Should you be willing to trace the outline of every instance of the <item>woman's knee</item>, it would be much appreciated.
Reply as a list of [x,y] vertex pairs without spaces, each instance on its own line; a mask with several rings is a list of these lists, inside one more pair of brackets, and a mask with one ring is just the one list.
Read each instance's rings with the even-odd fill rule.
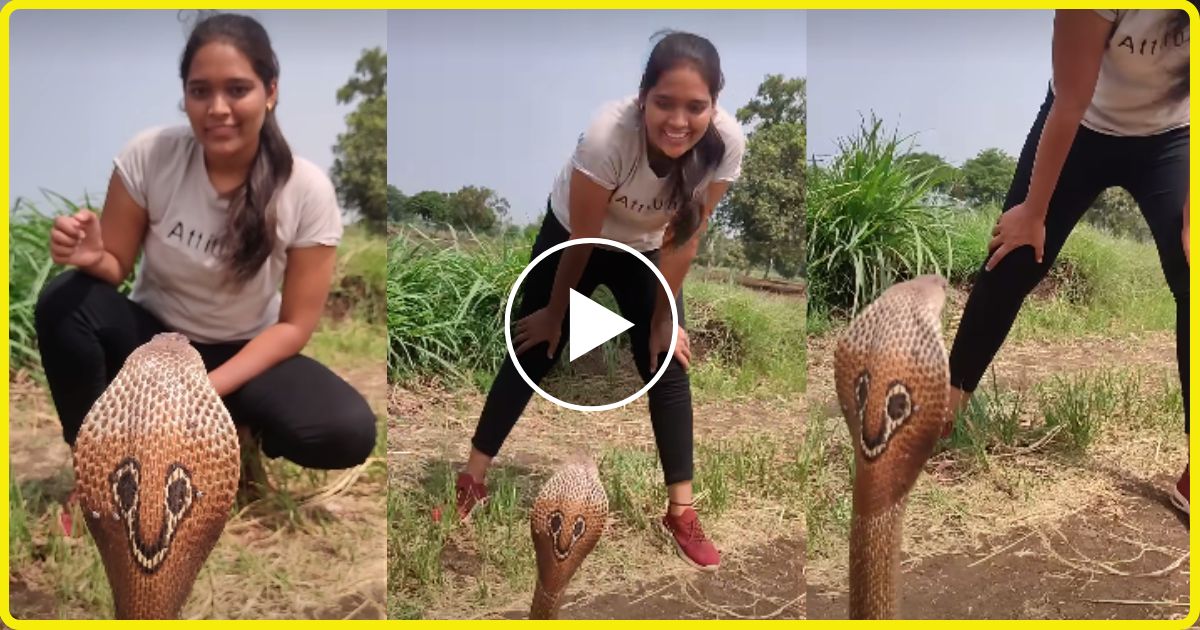
[[1022,300],[1036,287],[1047,274],[1054,260],[1053,256],[1045,255],[1042,264],[1036,261],[1032,247],[1022,247],[1008,253],[991,271],[983,271],[977,281],[977,288],[994,292]]
[[59,274],[45,285],[40,292],[34,310],[35,327],[40,331],[54,327],[65,317],[77,311],[88,295],[100,285],[107,286],[115,293],[115,289],[96,278],[76,269],[72,269]]
[[377,435],[375,415],[363,399],[351,403],[343,404],[333,413],[321,413],[322,417],[310,423],[299,423],[307,428],[263,436],[263,451],[270,457],[284,457],[301,466],[319,469],[345,469],[361,464],[371,455],[376,443]]

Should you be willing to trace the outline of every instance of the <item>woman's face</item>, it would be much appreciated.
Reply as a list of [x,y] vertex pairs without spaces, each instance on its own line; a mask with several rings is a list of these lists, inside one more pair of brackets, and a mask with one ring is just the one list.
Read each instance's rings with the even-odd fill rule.
[[257,150],[259,136],[269,104],[273,108],[276,97],[276,85],[265,86],[253,69],[250,60],[229,42],[214,41],[202,46],[193,57],[185,86],[185,110],[195,135],[202,145],[209,160],[249,159]]
[[692,65],[683,64],[664,72],[644,97],[644,122],[649,143],[670,158],[678,158],[698,143],[708,129],[715,110],[715,105],[710,95],[709,86]]

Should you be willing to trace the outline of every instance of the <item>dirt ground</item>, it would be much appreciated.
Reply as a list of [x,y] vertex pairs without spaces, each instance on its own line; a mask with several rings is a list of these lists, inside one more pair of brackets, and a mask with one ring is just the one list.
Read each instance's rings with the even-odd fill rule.
[[[1170,506],[1162,488],[1174,480],[1164,475],[1155,485],[1132,483],[1124,501],[1077,512],[1051,526],[1023,527],[991,537],[982,546],[968,552],[902,559],[900,616],[915,619],[1181,619],[1188,612],[1188,526]],[[818,583],[809,577],[809,614],[812,619],[846,619],[847,604],[844,586]]]
[[[383,619],[386,607],[385,477],[382,460],[372,459],[359,468],[289,480],[291,510],[280,507],[281,497],[250,505],[227,523],[223,535],[199,575],[183,613],[183,618],[256,619]],[[57,505],[66,497],[73,483],[70,456],[47,393],[29,380],[20,379],[10,384],[10,461],[14,482],[26,496],[44,495],[50,506],[46,513],[32,515],[33,560],[11,566],[9,612],[17,619],[96,618],[107,613],[73,596],[87,580],[102,582],[89,587],[107,592],[102,570],[96,573],[94,545],[78,517],[73,537],[60,534]],[[379,417],[386,409],[386,381],[380,363],[365,361],[360,365],[334,370],[364,394]],[[78,566],[55,566],[56,546],[66,546],[65,558]],[[272,461],[270,471],[282,470]]]

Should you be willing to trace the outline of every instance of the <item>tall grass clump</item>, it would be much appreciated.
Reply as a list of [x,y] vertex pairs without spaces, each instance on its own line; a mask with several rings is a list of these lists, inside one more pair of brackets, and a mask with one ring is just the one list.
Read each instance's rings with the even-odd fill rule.
[[810,306],[815,310],[858,310],[895,282],[924,273],[944,273],[950,266],[951,251],[946,214],[940,209],[924,204],[940,175],[936,169],[916,173],[902,161],[908,150],[904,139],[884,133],[881,121],[873,116],[869,123],[864,120],[856,135],[839,140],[839,153],[828,167],[811,170],[807,218]]
[[[10,253],[9,276],[10,324],[10,372],[24,369],[40,375],[40,357],[37,347],[34,313],[38,297],[44,285],[66,268],[52,262],[49,247],[49,237],[55,216],[75,213],[82,207],[94,207],[87,198],[80,205],[52,191],[43,191],[45,202],[43,209],[27,198],[17,198],[10,212],[9,223],[9,247]],[[132,284],[127,281],[119,289],[127,293]]]
[[391,237],[387,268],[388,370],[394,382],[430,376],[470,383],[476,372],[495,372],[505,356],[504,311],[510,288],[528,261],[530,243],[523,238],[478,239],[453,235],[443,240],[410,228]]

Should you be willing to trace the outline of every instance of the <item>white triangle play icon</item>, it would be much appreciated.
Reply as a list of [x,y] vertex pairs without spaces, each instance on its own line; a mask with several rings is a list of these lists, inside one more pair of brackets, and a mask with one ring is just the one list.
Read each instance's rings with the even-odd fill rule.
[[632,327],[633,324],[587,297],[570,288],[569,301],[569,361],[573,361],[584,354]]

